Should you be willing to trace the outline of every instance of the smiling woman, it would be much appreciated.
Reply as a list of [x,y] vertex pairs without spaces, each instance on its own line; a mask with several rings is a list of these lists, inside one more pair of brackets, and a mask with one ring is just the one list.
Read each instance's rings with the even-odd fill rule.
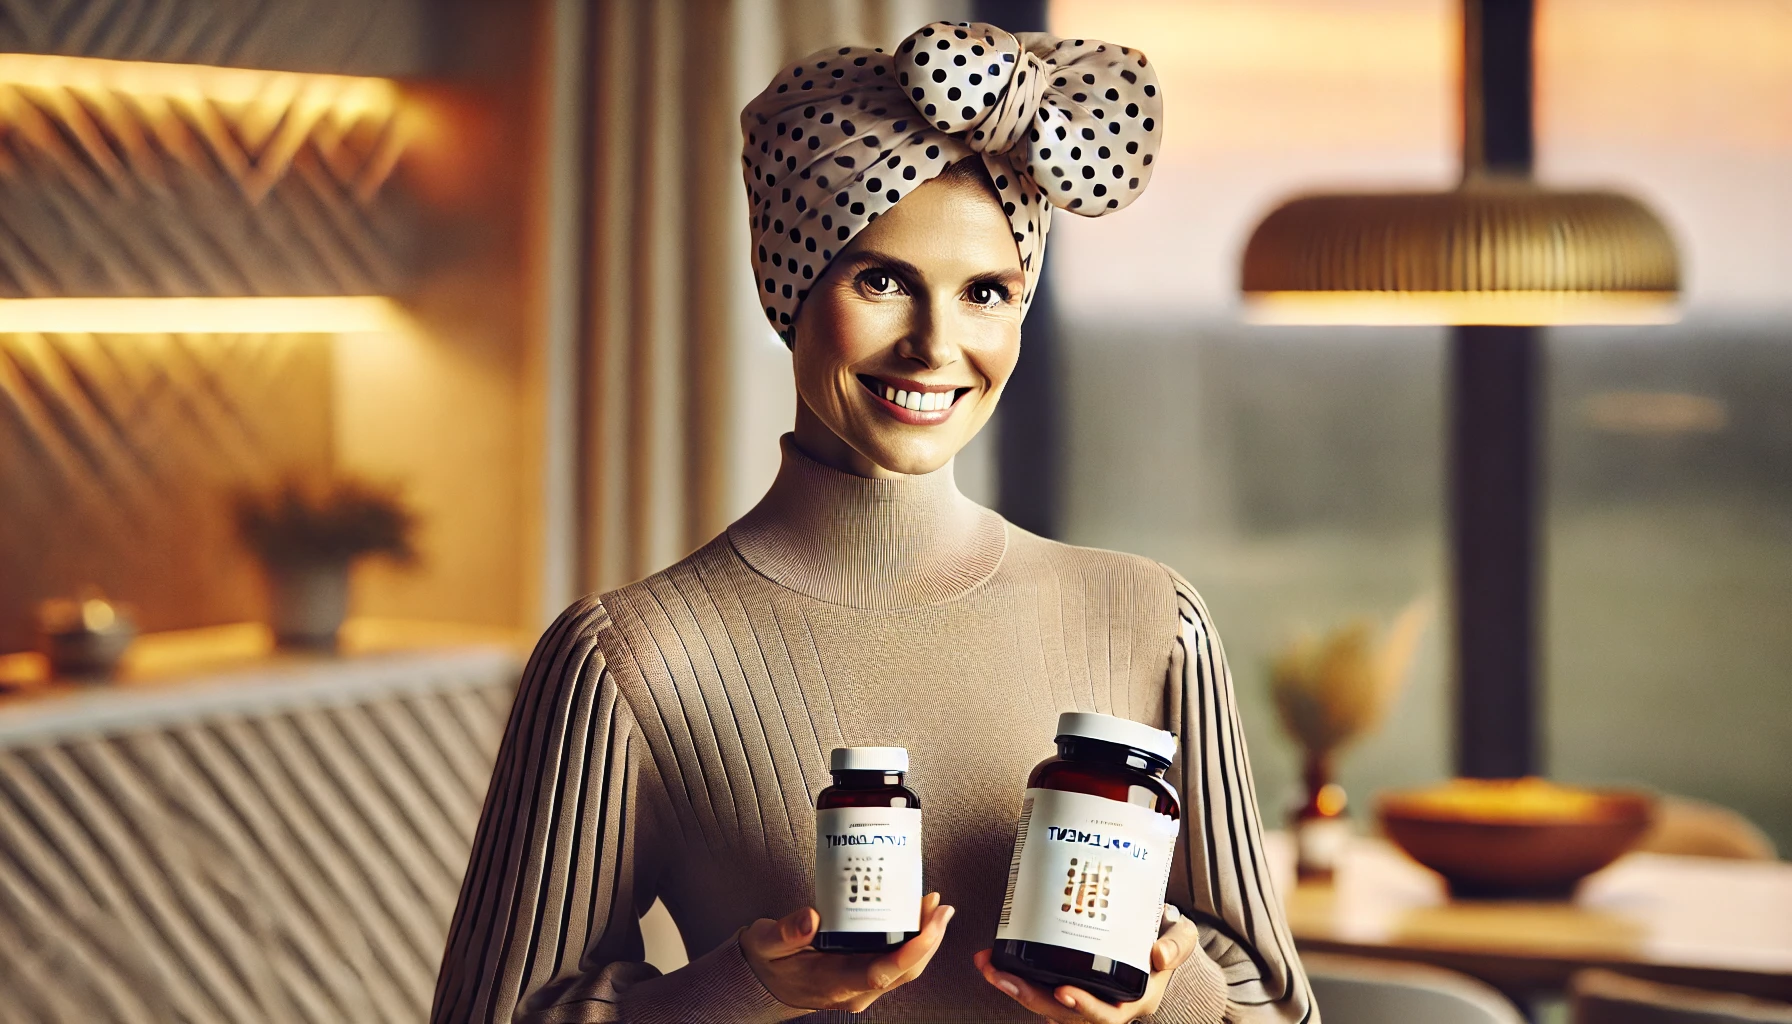
[[[778,1021],[841,1010],[868,1021],[1293,1022],[1319,1019],[1271,885],[1224,655],[1200,599],[1173,570],[1144,558],[1057,544],[1015,528],[957,491],[952,459],[989,419],[1021,354],[1021,322],[1036,285],[1052,208],[1092,215],[1124,208],[1148,179],[1163,115],[1154,70],[1141,52],[1112,44],[937,22],[908,37],[894,55],[852,47],[824,50],[783,71],[743,112],[744,161],[765,315],[791,346],[798,404],[778,477],[759,504],[698,552],[648,579],[575,603],[540,641],[515,704],[437,984],[436,1021]],[[1138,964],[1079,950],[1140,998],[1115,1006],[1072,984],[1039,985],[995,967],[991,957],[1018,821],[1018,794],[1065,711],[1109,713],[1179,734],[1171,780],[1188,808],[1171,865],[1161,936]],[[889,953],[822,953],[813,901],[814,791],[827,784],[831,747],[904,746],[927,818],[919,933]],[[643,962],[639,914],[658,898],[669,908],[693,960],[667,976]],[[1001,961],[1052,975],[1004,942]]]
[[805,301],[797,321],[793,358],[799,399],[794,437],[798,446],[822,462],[868,478],[928,474],[944,467],[987,422],[1019,357],[1024,275],[993,185],[979,162],[965,159],[920,187],[867,228],[834,260]]

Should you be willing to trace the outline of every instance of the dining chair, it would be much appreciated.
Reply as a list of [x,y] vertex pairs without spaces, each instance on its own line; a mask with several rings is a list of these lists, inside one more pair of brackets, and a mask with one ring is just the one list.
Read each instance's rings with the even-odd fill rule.
[[1492,987],[1456,972],[1424,964],[1330,954],[1302,953],[1302,958],[1322,1019],[1328,1024],[1389,1024],[1393,1022],[1424,1022],[1428,1024],[1524,1024],[1524,1018],[1513,1004]]
[[1676,796],[1663,796],[1657,803],[1654,825],[1634,849],[1643,852],[1753,860],[1772,860],[1777,858],[1777,851],[1771,838],[1758,826],[1737,811],[1715,803]]
[[1792,1024],[1792,1005],[1728,993],[1720,993],[1641,980],[1607,971],[1594,969],[1577,972],[1570,985],[1571,1024]]

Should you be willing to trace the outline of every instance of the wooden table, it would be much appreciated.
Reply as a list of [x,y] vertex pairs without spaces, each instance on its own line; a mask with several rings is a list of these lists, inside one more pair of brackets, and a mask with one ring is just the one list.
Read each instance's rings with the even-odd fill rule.
[[1301,949],[1428,962],[1479,977],[1523,1002],[1565,989],[1572,973],[1585,967],[1603,967],[1664,982],[1792,1000],[1792,865],[1633,853],[1586,880],[1574,901],[1450,901],[1439,878],[1384,840],[1364,837],[1352,842],[1333,883],[1290,885],[1292,854],[1286,835],[1270,834],[1268,845],[1279,872],[1291,928]]

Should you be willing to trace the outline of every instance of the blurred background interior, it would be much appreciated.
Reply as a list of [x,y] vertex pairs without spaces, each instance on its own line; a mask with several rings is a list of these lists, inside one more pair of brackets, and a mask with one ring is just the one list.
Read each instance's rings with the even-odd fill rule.
[[[1378,845],[1372,797],[1459,774],[1451,510],[1451,327],[1252,324],[1240,298],[1240,255],[1260,220],[1288,196],[1318,190],[1450,189],[1463,172],[1464,11],[1458,0],[889,0],[285,0],[281,3],[0,1],[0,990],[0,1019],[421,1020],[520,657],[561,606],[671,564],[751,506],[771,479],[794,404],[786,351],[759,314],[748,269],[736,114],[781,64],[826,44],[884,45],[941,16],[1143,44],[1169,98],[1152,187],[1121,217],[1059,217],[1013,395],[956,469],[966,493],[1040,533],[1160,558],[1201,588],[1227,640],[1265,821],[1286,857],[1295,931],[1315,951],[1419,960],[1479,976],[1531,1013],[1562,1015],[1573,968],[1612,967],[1657,982],[1792,1000],[1792,885],[1773,851],[1792,849],[1792,9],[1786,0],[1535,0],[1530,84],[1535,177],[1549,186],[1618,188],[1666,224],[1680,259],[1676,320],[1661,324],[1545,326],[1538,332],[1535,700],[1521,774],[1670,796],[1741,860],[1672,921],[1728,916],[1700,953],[1639,906],[1682,884],[1668,847],[1627,857],[1560,906],[1536,898],[1438,922],[1410,913],[1450,906],[1436,878]],[[1352,673],[1372,692],[1314,780],[1297,704]],[[1354,826],[1295,882],[1300,809]],[[1572,1013],[1596,1022],[1623,1004],[1626,978],[1575,975]],[[1552,927],[1586,928],[1587,956],[1518,948]],[[1713,1009],[1707,1020],[1784,1020],[1766,1003]],[[111,981],[55,992],[69,964]],[[664,928],[649,936],[656,963],[683,956]]]

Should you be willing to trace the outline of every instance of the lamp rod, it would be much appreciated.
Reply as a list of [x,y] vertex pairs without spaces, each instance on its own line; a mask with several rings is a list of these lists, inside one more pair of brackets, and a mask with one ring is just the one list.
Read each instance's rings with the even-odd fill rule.
[[[1459,326],[1452,330],[1450,353],[1450,495],[1455,641],[1456,772],[1467,777],[1506,778],[1536,774],[1541,770],[1540,705],[1538,670],[1542,408],[1542,342],[1540,329],[1528,326]],[[1464,181],[1491,175],[1529,177],[1533,162],[1532,79],[1533,0],[1464,0]]]
[[1463,0],[1463,176],[1465,180],[1489,174],[1528,177],[1532,171],[1534,151],[1533,99],[1534,7],[1532,0]]

